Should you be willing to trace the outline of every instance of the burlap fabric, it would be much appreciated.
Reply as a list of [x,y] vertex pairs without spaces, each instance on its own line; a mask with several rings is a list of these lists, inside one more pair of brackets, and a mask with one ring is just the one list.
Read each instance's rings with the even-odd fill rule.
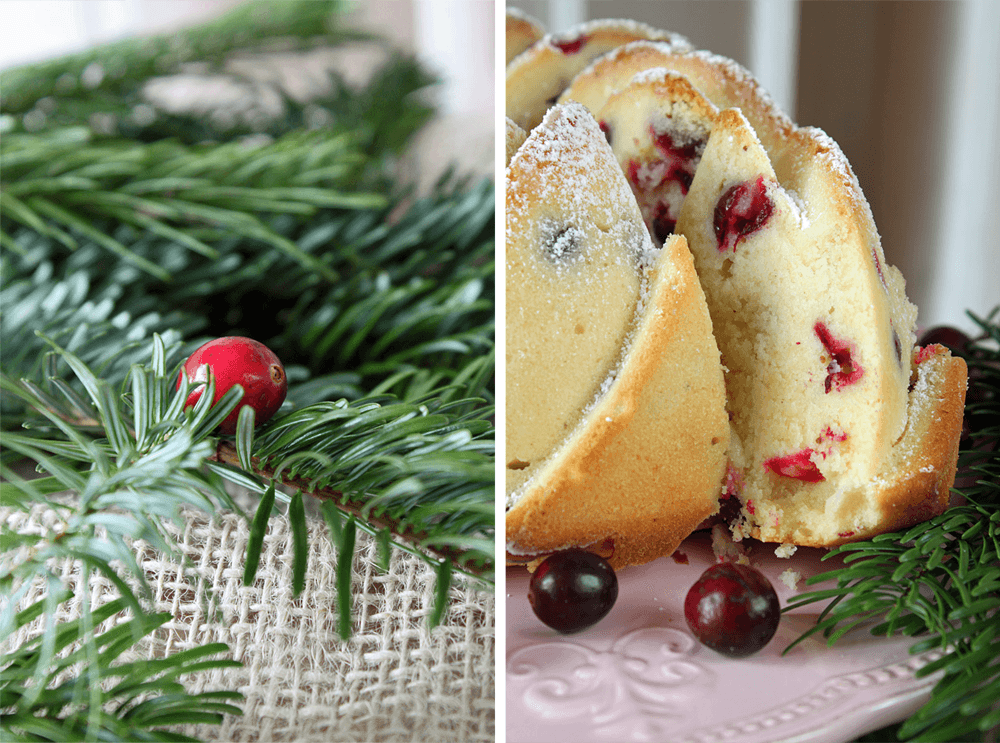
[[[227,716],[222,725],[189,726],[178,731],[207,741],[470,741],[494,741],[494,594],[468,579],[457,576],[443,625],[428,631],[425,619],[433,604],[435,575],[424,560],[393,548],[388,572],[379,571],[375,541],[360,533],[353,562],[354,635],[347,643],[339,640],[335,612],[335,556],[321,519],[309,519],[309,566],[305,591],[296,599],[291,591],[291,534],[284,517],[272,517],[255,583],[245,588],[242,583],[248,529],[244,518],[227,512],[211,517],[192,511],[170,529],[184,559],[169,559],[141,542],[133,548],[153,590],[152,609],[170,612],[174,618],[135,650],[148,658],[221,640],[243,667],[195,674],[184,681],[190,691],[229,689],[244,694],[243,716]],[[38,506],[28,513],[0,507],[0,516],[9,528],[21,533],[38,532],[57,523],[57,513]],[[81,566],[68,560],[52,567],[76,597],[62,607],[61,619],[79,610]],[[100,575],[90,575],[90,589],[97,606],[118,595],[112,584]],[[13,635],[0,652],[17,646],[43,628],[39,621]],[[41,585],[22,601],[25,606],[43,595]],[[3,560],[18,560],[17,553],[8,553]]]

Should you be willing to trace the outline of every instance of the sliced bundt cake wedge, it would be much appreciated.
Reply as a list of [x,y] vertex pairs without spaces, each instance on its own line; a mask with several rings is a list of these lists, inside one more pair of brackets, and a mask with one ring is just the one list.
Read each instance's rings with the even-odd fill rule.
[[686,50],[691,48],[690,43],[680,35],[656,29],[641,23],[625,20],[602,20],[583,23],[564,33],[546,35],[514,59],[506,68],[506,115],[528,132],[540,122],[546,110],[553,105],[575,76],[595,59],[624,44],[641,39],[654,39],[673,49]]
[[659,251],[652,245],[634,197],[596,121],[581,105],[573,103],[553,108],[517,151],[507,169],[506,313],[507,351],[506,375],[507,547],[509,560],[527,562],[554,551],[578,545],[604,553],[615,567],[645,562],[673,551],[680,541],[716,510],[727,461],[728,429],[722,371],[705,301],[684,238],[674,237]]
[[743,514],[736,530],[766,541],[825,547],[909,525],[945,510],[953,477],[964,395],[964,363],[942,351],[910,380],[915,309],[905,298],[901,274],[884,261],[868,206],[838,145],[817,129],[796,128],[768,153],[746,118],[735,108],[719,113],[680,213],[676,229],[688,238],[708,301],[726,372],[727,395],[736,443],[731,454]]

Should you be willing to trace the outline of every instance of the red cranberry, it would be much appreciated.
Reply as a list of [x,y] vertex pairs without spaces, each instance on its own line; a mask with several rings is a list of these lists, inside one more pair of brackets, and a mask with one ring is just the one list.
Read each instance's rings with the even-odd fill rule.
[[200,398],[210,375],[215,379],[215,397],[213,402],[217,402],[235,385],[240,384],[245,392],[241,404],[225,418],[218,428],[221,433],[229,435],[235,433],[239,411],[245,405],[249,405],[255,410],[255,424],[260,424],[271,418],[284,401],[287,391],[287,381],[284,369],[278,357],[263,344],[245,337],[224,337],[209,342],[201,346],[186,360],[176,387],[181,388],[183,376],[187,376],[191,389],[185,407],[193,407]]
[[703,644],[719,653],[736,658],[749,656],[765,647],[777,630],[780,618],[780,606],[776,592],[766,577],[757,570],[748,566],[722,562],[707,569],[689,591],[684,604],[685,618],[692,632]]
[[607,141],[610,146],[613,142],[613,135],[611,126],[605,121],[603,120],[599,122],[599,126],[601,130],[605,135]]
[[572,55],[578,53],[583,47],[590,37],[586,35],[581,36],[573,39],[563,40],[552,40],[552,45],[559,49],[565,55]]
[[660,202],[655,206],[652,223],[654,238],[662,244],[666,242],[667,238],[675,232],[676,228],[676,220],[672,215],[670,209],[670,205],[664,202]]
[[579,549],[572,549],[552,554],[540,564],[532,576],[529,587],[529,601],[537,617],[545,624],[561,633],[573,633],[590,627],[606,616],[615,603],[618,593],[618,583],[614,571],[606,560],[592,553]]
[[807,448],[789,455],[772,457],[764,462],[764,467],[778,475],[810,483],[823,482],[825,478],[811,458],[814,450]]
[[759,176],[754,182],[747,181],[737,184],[729,188],[718,201],[714,213],[713,225],[720,253],[734,248],[741,240],[764,227],[773,213],[774,203],[767,195],[763,176]]
[[814,327],[814,331],[831,358],[827,368],[828,373],[824,384],[826,393],[855,383],[861,379],[864,369],[854,360],[852,345],[848,342],[835,337],[823,322],[817,321]]

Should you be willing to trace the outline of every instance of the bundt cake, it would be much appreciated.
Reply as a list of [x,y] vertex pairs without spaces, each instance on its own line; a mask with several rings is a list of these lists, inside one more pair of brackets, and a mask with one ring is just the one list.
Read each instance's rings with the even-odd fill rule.
[[[560,106],[576,101],[593,111],[635,196],[654,244],[675,245],[676,234],[686,238],[710,311],[713,332],[722,355],[731,436],[723,498],[737,498],[739,514],[733,524],[734,534],[785,544],[830,546],[905,527],[944,511],[954,477],[965,390],[965,364],[941,347],[914,351],[916,310],[906,299],[902,275],[886,263],[869,207],[842,151],[821,130],[795,126],[741,66],[714,54],[679,49],[673,44],[635,40],[594,59],[567,87],[558,73],[545,91],[564,86]],[[508,223],[508,243],[517,237]]]
[[510,63],[513,59],[544,36],[544,30],[542,26],[536,19],[515,8],[507,7],[506,12],[505,34],[506,50],[506,64]]
[[562,92],[575,76],[596,58],[628,42],[641,39],[656,40],[678,50],[691,49],[689,42],[679,35],[655,29],[644,24],[623,20],[602,20],[581,24],[565,34],[547,34],[508,64],[506,74],[506,115],[526,131],[530,131],[540,122],[546,110],[554,104]]
[[725,407],[723,375],[705,301],[684,238],[676,235],[659,251],[652,244],[631,191],[596,121],[582,106],[572,103],[554,107],[518,149],[506,171],[506,365],[507,551],[509,560],[526,562],[568,546],[587,546],[605,554],[615,567],[644,562],[668,553],[718,507],[718,497],[726,470],[729,428]]

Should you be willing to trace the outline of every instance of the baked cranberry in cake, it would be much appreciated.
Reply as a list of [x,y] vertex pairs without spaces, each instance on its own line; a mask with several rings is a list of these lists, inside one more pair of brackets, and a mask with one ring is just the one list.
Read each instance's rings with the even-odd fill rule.
[[607,122],[603,120],[599,122],[599,126],[601,130],[605,135],[607,141],[609,145],[613,145],[613,137],[611,127]]
[[723,252],[734,249],[740,241],[764,227],[773,213],[774,203],[767,195],[763,175],[752,181],[746,181],[732,186],[720,197],[714,212],[713,228],[718,242],[718,251]]
[[823,482],[825,478],[813,461],[812,456],[815,452],[810,447],[792,454],[773,457],[764,462],[764,467],[778,475],[809,483]]
[[579,53],[590,37],[586,35],[582,35],[577,37],[569,39],[553,39],[551,43],[565,55],[570,55]]
[[684,197],[689,191],[705,141],[697,139],[683,138],[667,130],[658,130],[652,124],[648,128],[649,139],[656,151],[656,158],[647,160],[631,159],[624,168],[638,200],[648,227],[658,243],[663,243],[667,237],[675,232],[676,223]]
[[814,326],[814,331],[819,338],[823,346],[831,358],[827,367],[828,373],[824,383],[826,393],[858,382],[863,375],[863,368],[855,361],[851,344],[841,339],[836,338],[822,321],[817,321]]
[[676,218],[672,215],[669,204],[665,202],[659,202],[654,208],[651,222],[653,237],[660,243],[664,242],[676,229]]

